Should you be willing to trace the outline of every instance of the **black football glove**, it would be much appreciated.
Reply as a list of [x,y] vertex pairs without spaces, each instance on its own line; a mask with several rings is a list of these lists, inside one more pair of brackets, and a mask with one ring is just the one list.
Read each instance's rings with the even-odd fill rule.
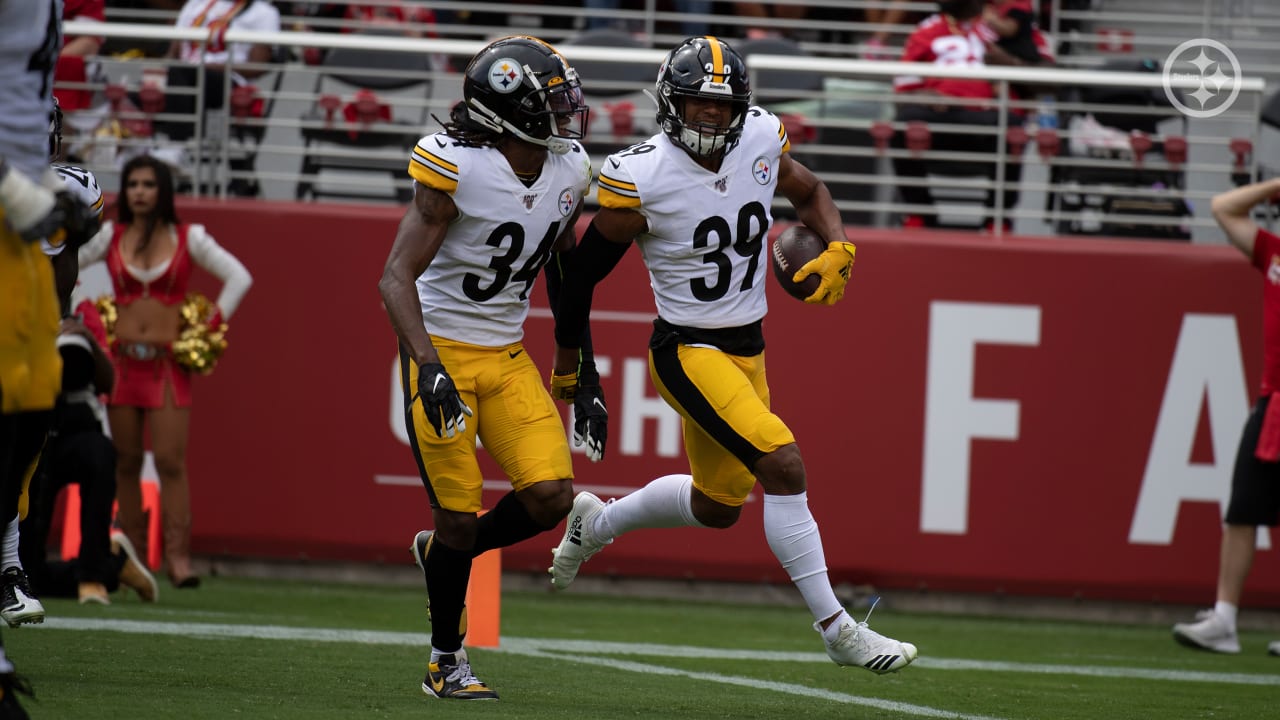
[[593,462],[599,462],[604,456],[608,425],[608,414],[602,389],[599,385],[579,385],[573,398],[574,414],[574,446],[585,446],[588,458]]
[[419,367],[418,382],[418,391],[415,399],[420,399],[427,419],[440,438],[450,438],[466,429],[465,417],[472,416],[474,412],[462,400],[453,381],[441,363],[428,363]]
[[70,192],[61,191],[56,194],[55,214],[61,213],[61,230],[65,233],[64,242],[67,248],[73,251],[85,244],[97,234],[101,226],[101,218],[98,212]]

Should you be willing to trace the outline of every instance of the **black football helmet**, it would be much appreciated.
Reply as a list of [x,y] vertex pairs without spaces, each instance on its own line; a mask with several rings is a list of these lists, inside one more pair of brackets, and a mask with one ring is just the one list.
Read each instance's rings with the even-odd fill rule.
[[[750,82],[744,60],[732,47],[717,37],[689,37],[669,53],[660,67],[656,84],[658,108],[657,123],[674,143],[698,156],[708,156],[735,143],[741,134],[751,99]],[[711,126],[685,120],[685,99],[691,96],[727,101],[732,104],[732,116],[728,127]]]
[[572,149],[572,140],[584,138],[590,111],[583,97],[577,73],[560,53],[543,41],[529,36],[511,36],[494,41],[476,54],[465,70],[463,92],[470,119],[499,134],[509,133],[523,140],[546,147],[560,155]]

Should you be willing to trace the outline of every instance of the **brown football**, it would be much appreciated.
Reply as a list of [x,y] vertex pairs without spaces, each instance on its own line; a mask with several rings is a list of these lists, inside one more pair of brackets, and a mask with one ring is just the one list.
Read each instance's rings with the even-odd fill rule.
[[773,244],[770,253],[775,277],[784,290],[793,297],[803,300],[814,292],[821,283],[818,274],[812,274],[798,283],[791,281],[794,275],[804,264],[817,257],[826,250],[827,245],[820,235],[803,225],[799,224],[792,226],[779,235]]

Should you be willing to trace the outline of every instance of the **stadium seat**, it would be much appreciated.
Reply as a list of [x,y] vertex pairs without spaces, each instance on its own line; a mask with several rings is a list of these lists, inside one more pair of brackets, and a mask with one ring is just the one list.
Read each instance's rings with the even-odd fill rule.
[[369,199],[377,196],[352,183],[328,189],[320,187],[320,175],[326,171],[372,173],[389,177],[392,183],[392,193],[398,202],[410,202],[412,193],[406,170],[410,151],[419,138],[428,131],[431,58],[426,54],[407,54],[348,48],[334,48],[327,53],[318,69],[313,90],[316,101],[303,117],[301,130],[304,146],[300,179],[296,187],[296,199],[331,197]]

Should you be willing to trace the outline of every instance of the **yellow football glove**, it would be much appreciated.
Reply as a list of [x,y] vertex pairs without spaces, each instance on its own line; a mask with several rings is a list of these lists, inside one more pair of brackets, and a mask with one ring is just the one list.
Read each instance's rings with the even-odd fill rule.
[[569,402],[573,401],[575,396],[578,382],[578,374],[576,370],[565,374],[559,374],[553,371],[550,381],[551,393],[553,398]]
[[800,268],[793,277],[793,282],[800,282],[812,274],[819,274],[821,283],[812,294],[804,299],[805,303],[832,305],[839,301],[843,296],[854,261],[856,248],[853,243],[839,241],[831,242],[823,253]]

